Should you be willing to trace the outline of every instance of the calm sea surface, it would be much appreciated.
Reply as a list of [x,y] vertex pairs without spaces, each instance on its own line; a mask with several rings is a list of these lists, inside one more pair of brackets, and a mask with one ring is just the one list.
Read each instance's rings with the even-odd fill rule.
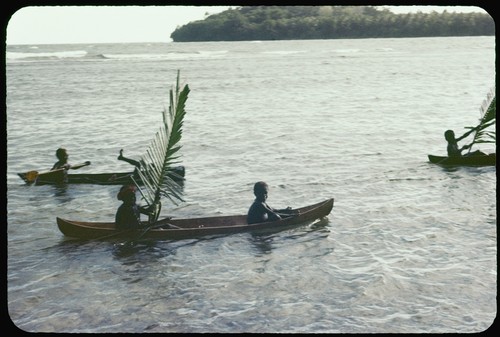
[[[428,162],[427,154],[445,155],[444,130],[453,128],[459,136],[479,121],[481,103],[495,83],[495,37],[464,37],[456,38],[376,39],[211,43],[31,45],[7,46],[7,297],[10,320],[20,329],[31,332],[160,332],[419,333],[479,332],[488,329],[497,315],[496,167],[444,169]],[[185,202],[178,205],[163,202],[163,216],[187,217],[244,214],[253,200],[252,185],[260,179],[270,184],[269,205],[276,207],[300,207],[334,197],[335,205],[329,217],[316,223],[272,234],[240,234],[192,240],[148,242],[128,254],[120,254],[113,242],[68,240],[57,229],[56,216],[83,221],[111,221],[120,202],[115,197],[120,186],[72,185],[65,187],[24,185],[17,172],[49,169],[56,160],[55,150],[62,146],[68,149],[71,164],[90,160],[92,164],[78,173],[122,172],[131,170],[131,166],[116,159],[121,148],[126,156],[139,158],[156,133],[179,68],[182,81],[190,86],[182,143],[182,161],[186,168]],[[494,153],[494,144],[476,148]]]

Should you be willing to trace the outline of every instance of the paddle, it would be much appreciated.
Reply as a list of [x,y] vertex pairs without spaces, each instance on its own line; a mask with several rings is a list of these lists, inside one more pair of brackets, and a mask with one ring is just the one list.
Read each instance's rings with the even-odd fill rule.
[[274,212],[283,218],[289,218],[291,217],[300,215],[300,212],[297,210],[292,209],[291,207],[288,207],[285,209],[274,210]]
[[86,162],[78,164],[72,165],[71,164],[70,169],[78,169],[82,167],[88,166],[92,163],[90,161],[86,161]]
[[[58,170],[53,170],[40,173],[38,171],[34,170],[30,171],[25,174],[25,181],[30,184],[35,182],[36,180],[40,174],[49,173],[52,171],[56,171]],[[78,169],[82,167],[90,165],[91,163],[90,161],[86,161],[86,162],[70,166],[70,169]]]

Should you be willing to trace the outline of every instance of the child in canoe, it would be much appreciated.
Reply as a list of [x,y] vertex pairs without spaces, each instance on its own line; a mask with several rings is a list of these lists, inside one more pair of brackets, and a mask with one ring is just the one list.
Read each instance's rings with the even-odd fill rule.
[[[471,147],[471,145],[465,145],[461,148],[460,149],[457,142],[461,140],[467,136],[468,136],[468,132],[463,136],[457,139],[455,137],[454,131],[452,130],[447,130],[444,134],[445,138],[448,143],[447,148],[448,157],[458,157],[462,156],[462,151],[467,149]],[[477,155],[485,155],[484,153],[478,150],[471,153],[468,153],[464,156]]]
[[89,160],[81,164],[73,165],[73,166],[68,163],[68,159],[69,157],[66,149],[64,148],[58,148],[56,151],[56,156],[58,160],[53,166],[51,169],[51,171],[63,168],[63,169],[67,170],[71,168],[72,169],[77,169],[91,164]]
[[[142,166],[140,162],[130,158],[125,157],[123,154],[123,149],[120,149],[118,158],[117,159],[128,163],[135,166],[137,170],[141,170],[142,171],[145,169],[140,166]],[[170,175],[172,177],[178,181],[179,183],[183,183],[183,178],[185,174],[185,170],[183,166],[178,166],[180,167],[174,167]],[[140,177],[134,169],[134,177],[139,178],[141,178]],[[153,166],[155,165],[153,164],[149,164]]]
[[56,151],[56,156],[58,159],[58,160],[53,166],[51,169],[52,170],[60,169],[62,168],[66,169],[66,170],[70,168],[70,166],[68,162],[68,157],[67,150],[63,148],[58,148]]
[[121,160],[127,162],[132,165],[133,165],[138,168],[140,168],[141,164],[137,161],[133,159],[123,156],[123,150],[122,148],[119,152],[118,160]]
[[256,198],[255,200],[249,209],[247,217],[247,223],[249,224],[265,222],[280,220],[284,217],[288,217],[298,213],[292,211],[290,207],[280,210],[275,209],[266,204],[266,200],[268,196],[268,186],[265,182],[261,181],[254,184],[254,194]]
[[81,164],[71,165],[67,162],[69,157],[66,149],[64,148],[58,148],[56,151],[56,156],[59,160],[52,166],[51,171],[62,169],[63,169],[62,176],[62,181],[60,181],[64,183],[68,182],[67,171],[70,169],[78,169],[82,167],[90,165],[92,163],[89,161],[87,161]]
[[149,209],[144,206],[140,207],[136,202],[136,187],[133,185],[123,185],[117,195],[118,200],[123,202],[121,206],[118,209],[115,216],[115,224],[118,229],[135,229],[143,227],[140,218],[140,214],[150,215]]

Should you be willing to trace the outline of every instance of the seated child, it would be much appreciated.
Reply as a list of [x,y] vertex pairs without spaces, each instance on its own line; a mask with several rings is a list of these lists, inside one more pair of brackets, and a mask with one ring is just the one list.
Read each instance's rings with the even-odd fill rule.
[[116,227],[119,229],[135,229],[143,227],[140,220],[140,214],[149,214],[148,209],[144,207],[140,207],[136,203],[136,187],[133,185],[124,185],[120,190],[117,196],[117,198],[123,202],[121,206],[117,210],[115,218]]
[[281,210],[277,210],[267,205],[266,201],[268,194],[268,186],[265,182],[261,181],[254,184],[254,195],[257,197],[249,209],[247,217],[247,223],[250,224],[257,223],[280,220],[284,217],[290,216],[295,212],[291,212],[291,208],[289,207],[286,209]]
[[[471,145],[465,145],[461,148],[459,148],[458,143],[462,138],[463,137],[456,139],[455,136],[454,131],[452,130],[447,130],[444,135],[447,142],[448,142],[447,149],[448,157],[458,157],[462,156],[462,151],[471,147]],[[485,155],[484,153],[478,150],[471,153],[468,153],[464,156],[477,155]]]

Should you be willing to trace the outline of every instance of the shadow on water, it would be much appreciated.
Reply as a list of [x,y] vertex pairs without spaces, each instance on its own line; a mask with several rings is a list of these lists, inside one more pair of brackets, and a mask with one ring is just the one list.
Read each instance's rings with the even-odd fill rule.
[[438,165],[430,163],[428,163],[430,167],[437,168],[441,170],[442,172],[449,173],[464,172],[469,174],[476,175],[491,172],[496,171],[496,166],[472,166],[450,165]]
[[[137,241],[131,240],[115,242],[113,246],[113,254],[117,259],[127,258],[139,254],[156,254],[160,253],[161,256],[175,254],[177,249],[184,247],[193,246],[201,242],[222,238],[232,234],[227,234],[223,235],[215,235],[202,237],[186,240],[171,240],[167,241],[149,240],[141,240]],[[257,250],[261,254],[269,254],[273,248],[273,241],[278,238],[283,238],[287,240],[291,240],[304,237],[312,232],[328,231],[327,227],[330,220],[326,217],[308,224],[300,225],[298,230],[292,230],[298,226],[293,226],[271,230],[268,229],[264,231],[252,232],[249,238],[250,242]],[[288,230],[287,235],[279,234]]]
[[[19,190],[28,195],[30,201],[35,202],[41,198],[54,197],[54,199],[57,203],[62,204],[70,202],[75,199],[73,194],[69,188],[68,190],[68,184],[51,184],[49,185],[43,185],[39,186],[35,185],[24,185],[19,187]],[[9,188],[12,190],[14,188]],[[15,188],[18,188],[17,185]]]
[[55,197],[57,202],[61,204],[67,203],[75,199],[73,195],[68,190],[68,184],[55,184],[57,185],[52,185],[52,188],[54,196]]
[[80,254],[88,252],[93,252],[97,250],[106,250],[106,245],[110,245],[113,243],[108,241],[94,240],[90,240],[67,238],[62,238],[58,243],[52,246],[44,248],[43,250],[50,251],[54,250],[63,255],[67,255]]
[[[57,244],[53,246],[45,248],[45,250],[56,250],[61,254],[69,256],[87,253],[106,252],[110,253],[124,264],[133,263],[138,259],[145,259],[153,261],[169,255],[175,255],[178,249],[196,245],[202,242],[225,237],[232,234],[225,235],[215,235],[190,239],[180,240],[161,240],[143,239],[135,241],[132,239],[107,239],[103,240],[63,239]],[[326,232],[327,237],[329,232],[328,227],[330,220],[326,217],[311,223],[272,230],[261,231],[257,232],[250,232],[249,241],[255,248],[259,255],[270,254],[276,241],[295,240],[303,238],[314,233]],[[316,235],[313,239],[319,239]]]
[[160,258],[169,255],[175,255],[178,249],[184,247],[193,246],[203,241],[215,238],[213,237],[200,238],[185,240],[158,240],[146,239],[138,241],[129,240],[125,241],[115,242],[113,245],[113,254],[116,259],[121,259],[144,254],[150,256]]
[[63,183],[59,184],[33,185],[25,185],[29,188],[35,189],[39,190],[39,193],[35,193],[35,195],[41,195],[45,197],[50,194],[54,197],[56,202],[62,204],[68,203],[75,199],[74,195],[68,187],[68,184]]
[[84,254],[91,259],[92,254],[99,256],[112,255],[114,259],[125,265],[136,263],[137,261],[150,262],[154,262],[167,256],[176,254],[178,249],[187,246],[193,246],[204,239],[180,240],[175,241],[141,240],[136,242],[120,239],[92,240],[63,238],[60,242],[55,245],[42,249],[49,252],[56,252],[60,255],[78,258]]
[[[159,251],[157,248],[157,242],[149,240],[147,241],[142,241],[137,243],[132,241],[118,242],[113,244],[112,252],[114,257],[120,259],[127,258],[141,254],[147,255],[154,256],[158,255]],[[169,249],[161,249],[162,256],[168,255],[176,253]]]
[[296,240],[307,236],[314,232],[329,231],[327,227],[330,222],[327,216],[323,218],[308,224],[304,224],[298,227],[297,226],[289,227],[289,229],[269,230],[262,232],[252,232],[249,240],[260,255],[271,254],[275,240]]

